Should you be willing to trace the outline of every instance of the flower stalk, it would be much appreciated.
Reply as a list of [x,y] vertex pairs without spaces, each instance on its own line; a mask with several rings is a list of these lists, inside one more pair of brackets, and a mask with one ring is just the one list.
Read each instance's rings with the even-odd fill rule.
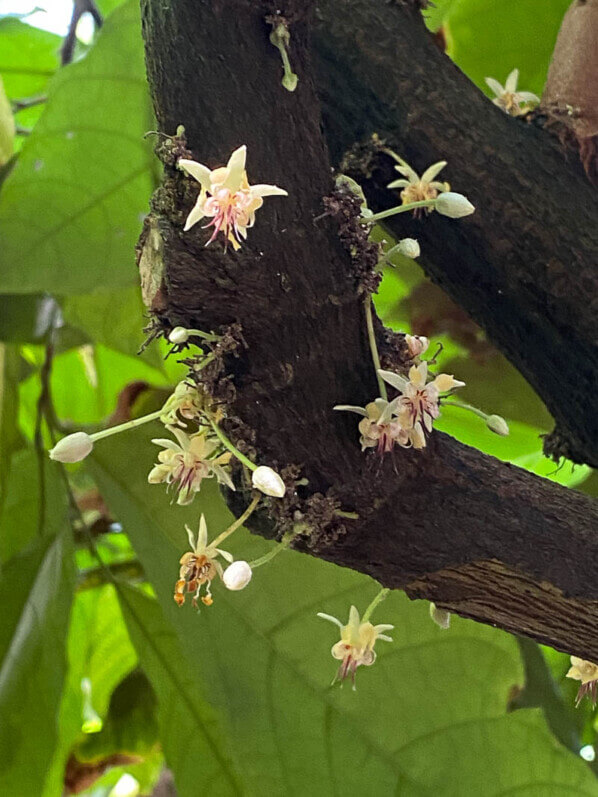
[[364,304],[369,345],[379,387],[380,395],[384,400],[387,400],[387,392],[385,383],[379,373],[381,367],[379,355],[376,342],[373,324],[372,309],[372,298],[369,294],[365,300]]
[[374,611],[379,604],[387,597],[390,592],[390,588],[382,588],[377,595],[376,595],[367,608],[362,618],[362,623],[368,622]]

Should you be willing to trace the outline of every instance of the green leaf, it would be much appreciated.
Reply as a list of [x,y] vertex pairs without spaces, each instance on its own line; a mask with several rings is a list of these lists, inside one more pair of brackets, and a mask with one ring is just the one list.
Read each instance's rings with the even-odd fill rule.
[[74,581],[71,534],[68,528],[54,538],[40,537],[24,552],[16,556],[3,566],[0,582],[0,603],[3,613],[3,621],[0,630],[0,716],[0,793],[8,795],[41,794],[46,773],[58,740],[56,715],[60,704],[66,670],[65,645]]
[[[54,34],[41,30],[14,18],[0,19],[0,71],[8,97],[14,101],[43,95],[47,89],[48,82],[57,69],[59,62],[58,54],[62,39]],[[16,112],[19,125],[31,128],[39,118],[43,105],[39,105]]]
[[17,427],[18,409],[18,376],[20,369],[20,358],[17,350],[13,347],[0,343],[0,483],[0,514],[7,492],[7,484],[12,454],[22,445],[22,439]]
[[82,729],[84,719],[83,708],[82,678],[88,678],[91,685],[91,703],[98,716],[103,718],[107,715],[110,698],[114,689],[136,665],[137,658],[128,636],[113,587],[107,584],[101,588],[77,594],[71,615],[67,644],[68,664],[68,673],[58,716],[59,728],[59,743],[55,750],[52,764],[46,776],[43,797],[54,797],[62,792],[65,767],[69,755],[76,742],[86,739]]
[[540,4],[535,0],[502,0],[498,3],[494,0],[456,0],[448,5],[445,0],[442,7],[446,13],[443,22],[448,25],[449,54],[458,65],[473,81],[490,95],[484,81],[487,76],[493,77],[503,84],[508,74],[516,67],[520,70],[519,88],[541,95],[554,45],[563,16],[570,4],[570,0],[543,0]]
[[[152,683],[159,699],[158,721],[166,760],[175,773],[178,793],[183,797],[195,797],[201,784],[212,795],[231,795],[243,793],[222,736],[222,732],[213,710],[206,704],[176,634],[166,621],[156,601],[134,588],[123,584],[118,586],[118,595],[131,638],[137,650],[141,664]],[[201,780],[198,779],[197,764],[201,760]]]
[[11,106],[6,95],[1,76],[0,78],[0,167],[7,163],[10,159],[13,153],[15,132],[15,124]]
[[48,333],[60,320],[60,308],[52,297],[42,294],[0,294],[0,340],[7,342],[32,343],[38,343],[43,341]]
[[152,126],[144,71],[138,5],[130,0],[111,14],[87,57],[57,72],[48,89],[48,102],[36,127],[24,145],[16,167],[5,181],[0,199],[0,236],[3,260],[0,290],[9,293],[47,292],[57,294],[82,294],[110,285],[112,289],[137,282],[133,251],[152,187],[150,146],[141,137]]
[[[506,714],[508,693],[524,679],[515,640],[500,631],[454,617],[450,631],[442,631],[429,621],[426,603],[410,603],[402,594],[394,593],[377,609],[374,622],[394,622],[393,644],[380,642],[376,666],[359,670],[357,691],[329,687],[337,663],[330,656],[330,647],[338,638],[338,630],[315,616],[321,610],[346,620],[351,602],[363,612],[377,590],[370,579],[299,554],[284,551],[272,564],[257,571],[247,590],[233,594],[214,584],[215,605],[196,614],[188,604],[179,609],[171,598],[180,555],[188,548],[183,523],[196,527],[200,510],[206,513],[211,537],[223,529],[230,516],[221,508],[211,482],[202,488],[201,500],[191,507],[171,506],[160,487],[146,484],[146,476],[155,456],[148,441],[157,430],[140,431],[134,443],[113,438],[96,447],[91,468],[110,507],[122,522],[155,589],[167,623],[172,626],[210,703],[217,709],[233,739],[246,792],[272,795],[303,794],[333,795],[346,792],[350,782],[350,793],[415,795],[598,794],[598,785],[582,761],[555,743],[538,713],[527,710]],[[251,560],[270,546],[244,532],[236,533],[227,547],[240,558]]]

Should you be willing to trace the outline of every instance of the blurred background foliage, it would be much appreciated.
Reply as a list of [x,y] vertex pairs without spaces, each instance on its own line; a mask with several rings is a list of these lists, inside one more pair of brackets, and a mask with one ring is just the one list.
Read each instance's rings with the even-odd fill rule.
[[[144,72],[137,0],[98,2],[106,22],[89,43],[78,42],[74,63],[59,67],[60,36],[31,26],[17,14],[0,16],[0,547],[2,624],[0,634],[0,793],[8,797],[151,794],[159,779],[162,794],[172,794],[171,775],[179,795],[285,794],[462,795],[598,795],[592,759],[597,717],[587,704],[573,710],[576,684],[564,680],[569,657],[491,628],[453,617],[450,631],[441,631],[428,619],[428,606],[395,593],[378,610],[376,620],[395,624],[394,644],[381,645],[376,667],[358,673],[358,691],[329,687],[336,666],[328,653],[336,634],[315,616],[321,610],[344,619],[352,602],[363,610],[377,590],[369,578],[286,551],[240,594],[217,590],[214,606],[197,615],[188,604],[180,610],[171,599],[179,558],[186,548],[185,521],[195,528],[202,510],[214,534],[226,525],[230,515],[211,483],[189,508],[171,506],[164,492],[145,481],[155,456],[150,427],[99,444],[89,464],[70,467],[68,476],[44,454],[54,434],[117,420],[158,407],[185,369],[156,342],[139,356],[146,320],[139,294],[133,251],[159,170],[146,134],[153,126]],[[549,462],[541,454],[541,437],[552,425],[542,401],[459,308],[427,280],[417,263],[399,258],[385,275],[376,304],[384,322],[396,329],[431,336],[443,369],[466,381],[463,399],[509,420],[511,436],[497,438],[474,416],[447,406],[438,427],[468,444],[572,488],[597,495],[597,481],[588,468]],[[437,0],[426,19],[457,63],[484,92],[487,74],[501,81],[518,66],[523,89],[541,93],[555,37],[569,0]],[[271,545],[242,531],[231,543],[232,553],[251,560]]]

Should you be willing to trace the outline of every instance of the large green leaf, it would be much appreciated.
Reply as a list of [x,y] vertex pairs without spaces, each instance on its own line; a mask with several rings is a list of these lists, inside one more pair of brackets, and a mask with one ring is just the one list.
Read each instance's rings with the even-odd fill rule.
[[16,166],[5,182],[0,200],[0,238],[2,242],[1,291],[19,293],[46,291],[57,294],[87,293],[108,285],[113,289],[136,281],[133,250],[152,187],[150,146],[141,137],[152,126],[144,72],[137,2],[129,0],[110,16],[86,58],[59,71],[50,83],[45,111],[24,146]]
[[[377,590],[369,578],[288,551],[257,574],[243,593],[228,593],[217,586],[214,606],[197,614],[187,605],[178,609],[171,598],[179,557],[187,545],[182,523],[196,524],[200,509],[206,513],[213,535],[223,528],[228,515],[217,502],[211,484],[203,490],[201,503],[185,508],[170,505],[160,488],[146,484],[146,475],[155,456],[148,441],[153,431],[143,430],[133,443],[115,438],[96,448],[91,466],[106,499],[124,525],[158,597],[166,621],[173,626],[208,699],[226,721],[248,794],[288,795],[349,793],[417,795],[598,794],[598,786],[584,763],[555,743],[538,713],[526,710],[507,715],[506,704],[511,687],[522,682],[520,659],[513,639],[496,630],[455,618],[450,632],[443,632],[428,620],[426,604],[412,603],[396,592],[378,610],[374,621],[395,623],[394,644],[381,643],[376,667],[358,672],[358,692],[328,686],[336,665],[328,652],[337,635],[335,629],[314,615],[321,610],[345,619],[351,602],[363,610]],[[267,544],[243,532],[228,547],[243,558],[251,559],[267,548]]]
[[[127,626],[140,658],[140,662],[153,685],[159,700],[158,718],[164,753],[170,766],[176,774],[178,793],[183,797],[195,797],[200,789],[209,788],[210,795],[234,795],[243,793],[215,714],[205,700],[175,632],[165,619],[157,602],[140,591],[123,584],[117,588]],[[197,774],[201,768],[201,779]]]
[[0,708],[0,793],[7,795],[39,795],[58,740],[57,713],[61,698],[66,670],[65,645],[74,579],[70,529],[66,529],[54,538],[40,537],[25,551],[14,557],[2,567],[0,582],[0,604],[4,613],[0,632]]
[[18,410],[18,375],[20,368],[20,357],[15,347],[0,343],[0,515],[6,494],[11,458],[14,451],[20,447],[21,439],[17,426]]

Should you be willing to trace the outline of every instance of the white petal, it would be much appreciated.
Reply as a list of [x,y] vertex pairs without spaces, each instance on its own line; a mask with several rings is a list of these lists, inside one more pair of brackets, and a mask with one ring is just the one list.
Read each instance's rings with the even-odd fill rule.
[[360,624],[360,616],[358,611],[353,604],[350,608],[349,618],[348,625],[353,626],[357,628]]
[[378,420],[378,423],[381,424],[387,423],[395,412],[401,401],[401,397],[399,396],[392,401],[387,404],[384,409]]
[[288,196],[288,192],[285,190],[273,185],[263,184],[257,184],[251,186],[251,194],[261,197],[278,195],[279,196]]
[[238,191],[241,186],[246,160],[246,146],[242,145],[232,153],[227,165],[228,174],[223,184],[225,187],[234,192]]
[[204,549],[207,545],[207,539],[208,535],[207,526],[204,514],[202,513],[200,518],[199,525],[199,530],[198,530],[196,550]]
[[343,624],[336,618],[328,614],[320,612],[319,613],[318,611],[317,616],[323,619],[325,619],[333,623],[339,627],[339,628],[343,628]]
[[433,180],[448,163],[445,161],[440,161],[430,166],[423,174],[421,178],[421,182],[429,182]]
[[367,417],[367,411],[362,407],[351,405],[335,405],[332,409],[339,411],[347,411],[355,413],[365,417]]
[[393,372],[384,370],[382,369],[378,369],[378,374],[382,377],[384,381],[402,392],[404,392],[408,384],[407,380],[403,377]]
[[517,92],[516,97],[517,101],[522,102],[520,101],[535,103],[540,103],[540,98],[532,92],[521,91],[523,92]]
[[226,470],[220,465],[213,465],[212,469],[219,483],[224,484],[231,490],[236,491],[234,484]]
[[383,632],[388,630],[392,630],[394,629],[394,625],[388,624],[379,624],[373,627],[376,632]]
[[504,93],[505,89],[503,87],[498,81],[491,77],[486,77],[485,80],[486,83],[496,96],[496,97],[500,97]]
[[379,634],[377,635],[377,639],[379,639],[385,641],[393,642],[393,639],[390,637],[384,634]]
[[409,182],[414,183],[419,182],[420,178],[413,168],[408,165],[402,158],[400,164],[401,165],[396,165],[395,168],[398,172],[409,179]]
[[151,442],[155,444],[159,445],[167,449],[178,451],[180,450],[180,446],[172,440],[168,439],[164,439],[158,438],[160,439],[152,439]]
[[190,548],[193,552],[196,548],[195,534],[192,532],[188,525],[185,525],[185,530],[186,528]]
[[189,214],[187,218],[183,229],[187,231],[193,227],[196,223],[203,219],[205,215],[202,210],[204,198],[204,195],[200,193],[195,205]]
[[232,563],[234,558],[232,554],[231,553],[218,548],[216,548],[217,553],[221,555],[227,562]]
[[516,91],[519,75],[519,70],[516,68],[512,70],[512,71],[507,78],[505,84],[505,90],[512,93]]
[[404,179],[398,179],[388,184],[386,188],[390,189],[406,187],[410,184],[408,180]]
[[210,190],[211,186],[210,175],[210,169],[204,165],[195,161],[186,159],[180,159],[177,164],[182,168],[201,184],[204,189]]

